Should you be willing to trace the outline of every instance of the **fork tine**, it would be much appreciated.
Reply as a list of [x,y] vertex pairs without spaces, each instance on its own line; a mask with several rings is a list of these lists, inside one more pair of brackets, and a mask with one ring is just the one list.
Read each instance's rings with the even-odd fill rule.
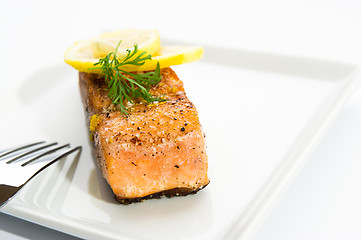
[[20,146],[13,148],[10,149],[0,154],[0,158],[4,157],[5,156],[15,152],[18,151],[22,150],[26,148],[40,144],[45,143],[45,141],[39,141],[41,142],[37,142],[33,143]]
[[57,144],[57,142],[53,142],[55,143],[52,143],[36,148],[24,153],[17,156],[7,161],[6,163],[9,164],[25,156],[38,151],[46,148]]
[[59,160],[66,156],[67,156],[76,151],[78,151],[78,154],[80,154],[82,150],[82,146],[78,146],[73,148],[72,148],[63,153],[52,160],[50,161],[45,165],[41,168],[28,179],[23,185],[24,185],[36,175],[49,166]]
[[66,144],[58,147],[45,152],[33,157],[27,161],[20,165],[23,167],[46,155],[50,154],[59,150],[63,148],[71,146],[69,145],[71,144]]

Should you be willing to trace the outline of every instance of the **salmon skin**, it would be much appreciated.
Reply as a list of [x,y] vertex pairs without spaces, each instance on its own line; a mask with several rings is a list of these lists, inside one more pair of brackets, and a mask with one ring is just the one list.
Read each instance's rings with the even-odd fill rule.
[[161,196],[169,197],[194,193],[204,188],[209,182],[207,173],[208,169],[208,162],[206,153],[205,136],[201,127],[196,109],[184,92],[183,84],[171,68],[161,69],[162,80],[150,89],[150,93],[155,96],[163,96],[168,101],[149,104],[139,101],[128,107],[129,111],[128,115],[123,114],[112,102],[108,95],[107,86],[101,75],[79,72],[79,78],[80,90],[88,121],[90,125],[92,141],[101,172],[111,188],[116,198],[120,203],[127,204]]

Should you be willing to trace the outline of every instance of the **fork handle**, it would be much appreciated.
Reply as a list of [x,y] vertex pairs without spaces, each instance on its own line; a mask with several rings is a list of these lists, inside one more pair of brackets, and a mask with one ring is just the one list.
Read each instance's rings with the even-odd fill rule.
[[0,208],[1,208],[3,204],[16,194],[21,188],[24,185],[22,185],[18,187],[11,186],[3,184],[0,184]]

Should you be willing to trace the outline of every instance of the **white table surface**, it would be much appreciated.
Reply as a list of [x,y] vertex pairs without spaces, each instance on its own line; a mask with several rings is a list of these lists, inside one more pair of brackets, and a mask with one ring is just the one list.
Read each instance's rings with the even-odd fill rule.
[[[22,72],[17,75],[24,76],[45,65],[50,65],[62,59],[64,50],[76,40],[85,39],[104,31],[128,28],[151,28],[159,30],[162,38],[177,39],[189,42],[202,43],[248,50],[309,57],[361,64],[361,0],[337,0],[269,1],[265,0],[247,1],[117,1],[67,1],[3,1],[1,5],[0,24],[1,37],[0,46],[0,64],[3,77],[9,77],[21,67]],[[361,239],[361,146],[361,88],[359,88],[349,100],[340,115],[306,165],[256,234],[255,240],[310,239]],[[0,213],[0,239],[77,239],[77,238]],[[7,103],[1,101],[1,107],[8,107]],[[7,81],[1,88],[7,87]]]

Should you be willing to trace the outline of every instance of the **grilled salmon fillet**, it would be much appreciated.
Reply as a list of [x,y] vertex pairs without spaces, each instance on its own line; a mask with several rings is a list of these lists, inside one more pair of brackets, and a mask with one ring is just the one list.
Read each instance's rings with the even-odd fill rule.
[[114,105],[109,97],[106,84],[101,75],[79,72],[79,81],[82,99],[86,112],[88,122],[92,131],[93,144],[100,169],[104,177],[110,186],[118,201],[125,204],[154,197],[184,195],[195,193],[209,184],[207,172],[208,168],[205,141],[196,109],[184,92],[183,84],[171,68],[161,69],[162,80],[150,89],[150,93],[155,96],[163,96],[168,101],[149,104],[140,101],[129,107],[130,115],[125,115]]

